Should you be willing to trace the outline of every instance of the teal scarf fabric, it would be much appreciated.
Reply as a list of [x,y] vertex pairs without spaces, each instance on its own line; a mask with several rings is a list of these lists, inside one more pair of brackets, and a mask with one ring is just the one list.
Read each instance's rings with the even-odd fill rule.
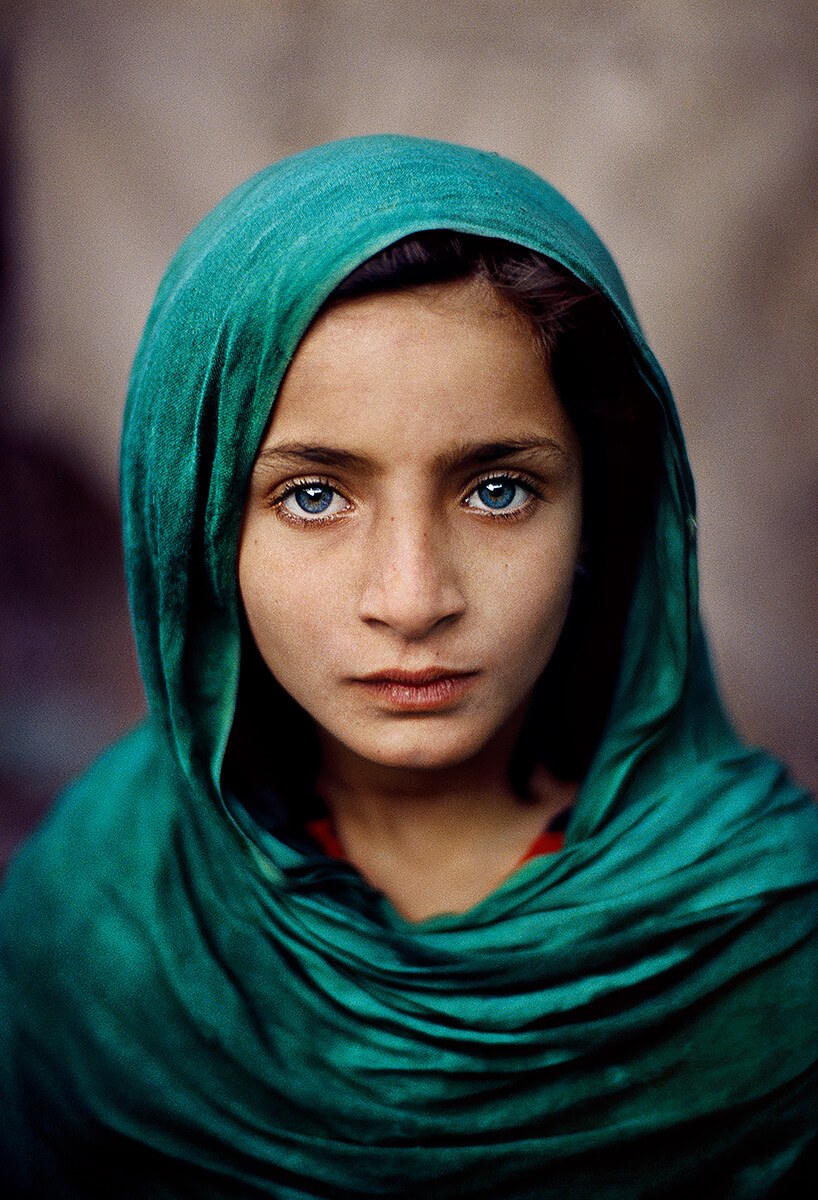
[[[810,801],[771,759],[738,743],[717,702],[698,614],[693,491],[677,417],[663,376],[645,343],[614,263],[585,221],[539,177],[499,156],[424,140],[385,136],[332,143],[276,164],[233,193],[189,236],[162,282],[135,362],[125,422],[122,471],[128,578],[151,719],[98,762],[68,793],[10,869],[0,903],[2,1169],[13,1195],[328,1200],[345,1197],[621,1200],[694,1196],[746,1200],[797,1189],[818,1124],[818,819]],[[503,238],[549,255],[606,295],[628,333],[639,370],[664,411],[663,482],[631,607],[618,686],[605,736],[581,789],[562,853],[533,860],[467,913],[408,923],[347,864],[306,852],[237,817],[219,784],[240,674],[236,547],[247,479],[282,376],[312,316],[336,284],[367,257],[406,234],[436,227]]]

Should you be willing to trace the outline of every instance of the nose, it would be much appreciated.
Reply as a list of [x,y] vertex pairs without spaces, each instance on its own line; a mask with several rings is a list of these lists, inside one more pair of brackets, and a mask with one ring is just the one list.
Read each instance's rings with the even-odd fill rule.
[[361,591],[359,615],[366,623],[387,627],[407,640],[420,640],[439,626],[454,621],[466,608],[465,595],[459,583],[447,531],[436,527],[433,520],[422,521],[414,511],[410,516],[385,516],[374,530],[367,551]]

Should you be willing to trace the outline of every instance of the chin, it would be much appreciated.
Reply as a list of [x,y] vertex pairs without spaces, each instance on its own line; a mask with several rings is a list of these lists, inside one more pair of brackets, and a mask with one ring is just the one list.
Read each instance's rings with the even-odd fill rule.
[[468,755],[453,755],[447,756],[432,752],[428,749],[415,751],[374,753],[363,756],[376,765],[397,770],[426,771],[443,770],[458,766],[468,759]]
[[406,770],[444,770],[461,765],[480,753],[489,739],[478,736],[447,738],[440,731],[424,729],[413,737],[402,736],[393,739],[361,740],[357,744],[346,742],[347,749],[359,757],[373,764],[386,768]]

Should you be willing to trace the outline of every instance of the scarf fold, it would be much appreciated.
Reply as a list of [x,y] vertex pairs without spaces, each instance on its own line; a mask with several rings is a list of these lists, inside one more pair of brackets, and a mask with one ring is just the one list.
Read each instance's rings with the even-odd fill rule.
[[[14,1195],[55,1197],[271,1197],[301,1200],[359,1197],[644,1200],[691,1196],[751,1200],[790,1186],[818,1127],[818,825],[812,803],[770,758],[740,745],[719,707],[698,613],[693,490],[675,408],[610,256],[581,217],[538,176],[495,155],[420,139],[380,136],[330,144],[276,164],[233,193],[187,238],[160,287],[134,366],[125,421],[122,474],[127,566],[136,634],[152,716],[75,784],[10,869],[0,902],[0,1094],[4,1112],[0,1156]],[[664,414],[663,481],[629,616],[620,678],[605,736],[581,789],[561,853],[533,858],[473,910],[412,925],[350,868],[238,817],[218,782],[237,697],[240,635],[235,564],[242,498],[278,386],[310,319],[336,284],[367,257],[406,234],[436,227],[503,238],[549,255],[606,295],[630,338],[635,359]]]

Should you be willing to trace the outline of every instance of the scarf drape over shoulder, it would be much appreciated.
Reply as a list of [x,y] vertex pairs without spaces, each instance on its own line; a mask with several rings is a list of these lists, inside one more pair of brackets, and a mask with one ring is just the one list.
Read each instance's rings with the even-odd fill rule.
[[[2,1168],[21,1195],[56,1197],[424,1197],[537,1198],[760,1197],[775,1194],[818,1128],[818,823],[810,801],[771,759],[738,743],[718,705],[698,613],[693,490],[678,421],[663,375],[648,349],[613,261],[585,221],[538,176],[495,155],[429,141],[383,136],[332,143],[276,164],[235,191],[187,238],[160,287],[134,366],[125,421],[122,473],[128,579],[151,717],[73,786],[9,871],[0,907]],[[654,531],[643,556],[628,623],[619,683],[605,735],[582,787],[562,852],[532,861],[467,913],[410,924],[349,867],[240,822],[220,789],[220,773],[237,697],[240,641],[235,560],[241,510],[253,459],[287,364],[318,307],[352,268],[404,235],[436,227],[502,238],[547,254],[607,296],[627,332],[639,370],[663,411],[663,472]]]

